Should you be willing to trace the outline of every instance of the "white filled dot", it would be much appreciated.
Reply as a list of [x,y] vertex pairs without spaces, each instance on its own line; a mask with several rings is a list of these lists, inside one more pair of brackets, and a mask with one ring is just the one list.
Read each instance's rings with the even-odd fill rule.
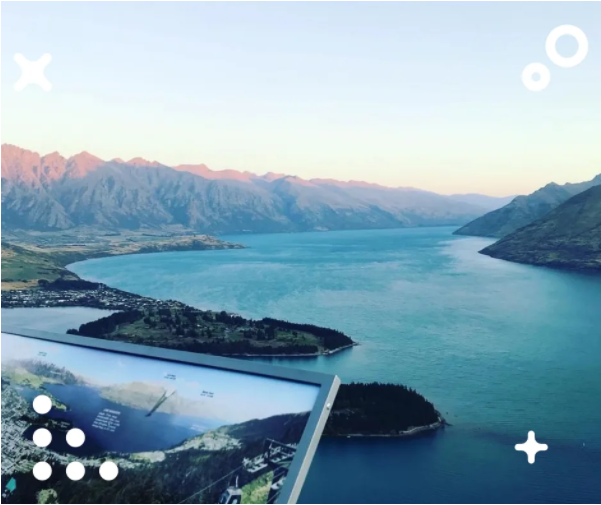
[[101,478],[107,481],[114,480],[118,475],[119,471],[118,467],[114,462],[110,461],[105,461],[100,467],[99,471]]
[[33,470],[33,474],[36,479],[40,481],[44,481],[49,479],[52,474],[52,469],[50,465],[46,462],[39,462],[34,465]]
[[36,446],[41,447],[47,447],[52,442],[52,437],[51,432],[44,428],[40,428],[35,431],[32,438]]
[[84,477],[85,473],[85,468],[83,464],[79,462],[72,462],[67,466],[66,471],[67,475],[70,480],[76,481],[80,480]]
[[66,436],[66,440],[69,446],[76,448],[82,446],[85,441],[85,435],[83,431],[79,429],[75,428],[68,431]]
[[51,410],[52,406],[52,401],[48,396],[44,395],[38,395],[33,401],[33,407],[35,412],[39,414],[47,414]]

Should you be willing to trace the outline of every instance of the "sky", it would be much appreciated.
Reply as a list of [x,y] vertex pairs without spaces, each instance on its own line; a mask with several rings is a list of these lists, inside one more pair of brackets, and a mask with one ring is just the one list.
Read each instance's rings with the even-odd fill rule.
[[[167,164],[204,163],[214,169],[246,170],[260,174],[271,171],[301,176],[367,181],[392,186],[411,186],[447,194],[476,192],[500,196],[531,192],[551,181],[561,183],[588,180],[601,172],[601,28],[601,4],[594,2],[406,2],[247,2],[237,3],[159,2],[11,2],[2,4],[2,141],[45,154],[56,150],[67,157],[85,150],[105,159],[142,157]],[[579,26],[589,38],[589,55],[580,65],[567,69],[554,65],[545,54],[545,39],[553,28],[567,24]],[[14,53],[35,61],[47,52],[53,57],[45,72],[54,87],[48,93],[32,85],[17,93],[12,87],[21,74]],[[552,74],[549,86],[539,93],[527,90],[521,80],[522,70],[533,61],[545,64]],[[572,56],[578,47],[573,37],[563,36],[556,46],[561,55]]]
[[[319,392],[318,386],[197,366],[95,350],[2,333],[2,361],[30,359],[43,359],[83,377],[95,384],[109,385],[142,382],[160,385],[169,391],[172,386],[176,388],[178,395],[198,400],[206,400],[219,419],[235,422],[242,422],[252,419],[261,419],[280,414],[289,413],[307,412],[312,410]],[[203,390],[214,392],[214,399],[207,399],[199,395]],[[176,381],[165,379],[166,374],[176,375]],[[40,352],[48,353],[45,357],[39,357]]]

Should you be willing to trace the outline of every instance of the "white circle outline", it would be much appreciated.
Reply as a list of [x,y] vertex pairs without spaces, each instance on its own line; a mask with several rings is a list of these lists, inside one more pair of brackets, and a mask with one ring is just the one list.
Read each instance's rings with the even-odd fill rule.
[[118,476],[119,470],[118,466],[114,462],[110,461],[106,461],[100,465],[99,471],[101,478],[106,481],[112,481]]
[[66,469],[66,473],[68,478],[73,481],[78,481],[82,479],[85,475],[85,467],[82,463],[77,461],[72,461],[74,462],[69,463]]
[[73,428],[68,431],[66,435],[66,440],[69,446],[75,448],[81,447],[85,441],[85,433],[81,430],[77,428]]
[[[571,25],[562,25],[553,29],[547,37],[546,42],[546,51],[547,55],[552,62],[558,66],[565,68],[571,68],[581,63],[586,58],[588,51],[588,40],[586,34],[578,27]],[[556,45],[559,38],[565,35],[569,35],[575,38],[578,44],[578,48],[575,54],[570,57],[561,56],[557,51]]]
[[51,477],[52,473],[52,468],[46,461],[42,461],[35,464],[33,468],[33,474],[36,480],[41,481],[46,481]]
[[51,444],[52,439],[52,435],[50,431],[44,428],[38,428],[33,434],[32,439],[35,445],[42,448],[46,447]]
[[[531,63],[525,67],[522,73],[522,82],[527,89],[531,91],[542,91],[548,86],[551,77],[549,69],[543,63]],[[537,82],[532,78],[534,74],[540,74],[540,78]]]

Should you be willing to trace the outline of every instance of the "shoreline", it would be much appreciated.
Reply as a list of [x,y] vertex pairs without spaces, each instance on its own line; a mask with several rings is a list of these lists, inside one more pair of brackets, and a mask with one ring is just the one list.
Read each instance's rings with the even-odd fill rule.
[[[2,308],[60,308],[85,308],[120,311],[126,310],[139,309],[144,306],[168,305],[188,306],[182,302],[171,300],[159,300],[111,287],[105,284],[88,281],[82,279],[67,268],[71,263],[63,267],[65,271],[77,278],[72,283],[62,284],[64,277],[53,286],[58,289],[52,289],[52,283],[40,283],[36,289],[27,289],[3,291],[2,302]],[[359,433],[323,435],[332,438],[407,438],[441,429],[447,424],[439,413],[437,422],[424,426],[417,426],[395,434]],[[259,358],[272,358],[315,359],[321,356],[329,356],[354,347],[361,344],[353,342],[338,348],[308,354],[256,354],[252,353],[238,354],[231,354],[227,357],[248,359]],[[21,294],[24,298],[19,302],[18,298]],[[63,289],[68,286],[72,289]],[[49,295],[54,298],[49,300]],[[9,306],[7,307],[7,296]]]
[[[84,308],[120,312],[132,310],[140,310],[151,307],[190,307],[196,310],[201,310],[176,300],[163,300],[147,297],[109,286],[105,284],[78,278],[67,282],[75,285],[70,289],[53,289],[51,285],[41,285],[34,289],[14,289],[2,291],[1,308],[5,310],[28,308],[32,309],[55,308]],[[253,353],[235,354],[228,354],[223,356],[234,358],[282,358],[313,359],[323,356],[329,356],[359,345],[358,341],[354,342],[335,349],[329,349],[314,353],[302,354],[297,353],[257,354]],[[86,287],[75,287],[79,284]],[[65,282],[61,280],[57,282]]]
[[[67,267],[73,264],[90,260],[121,256],[167,252],[205,251],[220,250],[236,250],[248,248],[242,244],[227,242],[205,234],[195,234],[193,235],[178,235],[168,238],[163,236],[157,240],[139,240],[140,235],[125,236],[112,243],[93,243],[89,245],[76,243],[57,244],[53,245],[24,242],[6,239],[2,245],[2,261],[3,275],[8,267],[10,273],[2,278],[1,291],[18,290],[33,290],[38,288],[40,280],[51,282],[58,280],[76,280],[81,278]],[[34,271],[23,276],[22,268],[24,264]],[[16,256],[20,261],[14,261]]]
[[[12,286],[12,279],[2,283],[1,308],[9,310],[13,308],[74,308],[78,307],[103,310],[121,311],[176,307],[212,312],[219,312],[211,309],[198,309],[176,300],[161,300],[140,295],[109,286],[103,283],[85,280],[68,268],[74,263],[107,257],[164,252],[179,252],[193,250],[220,250],[245,249],[244,245],[220,240],[212,237],[195,235],[175,243],[155,242],[141,247],[137,244],[136,250],[127,250],[122,247],[112,251],[95,248],[85,251],[70,251],[38,252],[51,260],[57,268],[55,280],[50,280],[40,278],[28,285],[20,286]],[[359,345],[347,336],[351,343],[332,349],[325,349],[310,353],[259,353],[227,354],[227,356],[237,358],[293,358],[304,359],[328,356]],[[17,254],[24,254],[26,250],[20,245],[6,243],[5,247]],[[26,252],[36,254],[37,251],[30,249]]]
[[231,354],[227,356],[229,357],[261,358],[316,358],[322,356],[327,356],[332,355],[337,353],[351,348],[360,345],[357,341],[353,343],[336,349],[331,350],[327,350],[319,353],[299,354]]
[[363,434],[357,433],[353,434],[327,435],[323,436],[334,439],[339,439],[344,438],[349,439],[372,438],[388,438],[392,439],[399,438],[407,438],[416,436],[423,433],[433,432],[444,428],[447,424],[444,419],[440,418],[438,421],[429,425],[414,427],[408,430],[394,434]]
[[577,273],[589,275],[597,275],[601,274],[601,262],[594,264],[587,262],[582,264],[572,261],[550,260],[538,260],[529,256],[525,257],[521,256],[517,257],[510,255],[504,255],[493,249],[491,249],[496,243],[477,252],[480,254],[494,259],[520,265],[524,265],[571,273]]

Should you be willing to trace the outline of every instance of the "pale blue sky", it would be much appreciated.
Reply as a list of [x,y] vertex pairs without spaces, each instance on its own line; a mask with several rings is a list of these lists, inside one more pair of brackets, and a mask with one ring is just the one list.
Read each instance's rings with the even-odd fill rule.
[[[105,159],[140,156],[168,164],[204,162],[214,169],[230,168],[255,172],[278,171],[302,176],[366,180],[388,185],[414,186],[445,193],[474,191],[500,195],[529,192],[550,181],[562,182],[588,180],[601,171],[601,6],[598,2],[470,3],[201,3],[26,2],[2,4],[2,140],[44,153],[56,150],[69,156],[85,149]],[[552,29],[561,24],[575,24],[587,34],[590,47],[587,60],[573,69],[555,67],[545,55],[545,38]],[[31,86],[18,94],[11,88],[21,73],[12,58],[18,51],[33,61],[48,51],[54,59],[45,72],[55,88],[47,93]],[[544,62],[552,73],[548,89],[538,93],[526,90],[521,81],[521,70],[531,62]],[[563,55],[575,53],[574,39],[562,37],[557,47]]]

